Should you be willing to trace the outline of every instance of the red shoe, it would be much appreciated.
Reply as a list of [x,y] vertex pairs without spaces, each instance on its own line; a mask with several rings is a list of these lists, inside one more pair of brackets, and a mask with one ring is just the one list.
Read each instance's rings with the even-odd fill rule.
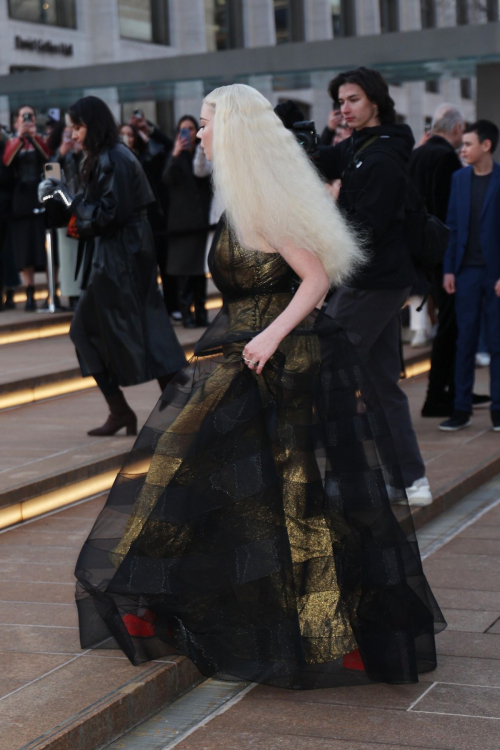
[[365,667],[360,653],[359,649],[356,649],[351,652],[343,656],[342,665],[343,669],[348,669],[360,671],[365,671]]
[[151,637],[155,635],[154,623],[156,619],[156,614],[149,610],[146,610],[144,614],[140,617],[132,614],[123,615],[122,619],[129,634],[135,637]]

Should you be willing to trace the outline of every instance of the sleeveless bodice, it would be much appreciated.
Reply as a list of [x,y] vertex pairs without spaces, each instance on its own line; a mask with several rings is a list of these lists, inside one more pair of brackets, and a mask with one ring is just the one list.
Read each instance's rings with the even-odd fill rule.
[[214,282],[226,301],[230,301],[243,298],[280,293],[292,294],[299,282],[297,276],[279,253],[270,253],[259,251],[249,250],[240,245],[229,230],[228,226],[225,222],[216,235],[209,257],[209,266]]
[[[222,308],[216,319],[196,346],[195,353],[200,356],[204,353],[210,353],[228,344],[247,341],[269,325],[279,316],[288,305],[300,283],[300,279],[279,253],[270,253],[245,249],[235,238],[224,220],[214,238],[209,256],[209,267],[213,280],[223,297]],[[294,334],[312,333],[316,315],[314,312],[295,328]]]

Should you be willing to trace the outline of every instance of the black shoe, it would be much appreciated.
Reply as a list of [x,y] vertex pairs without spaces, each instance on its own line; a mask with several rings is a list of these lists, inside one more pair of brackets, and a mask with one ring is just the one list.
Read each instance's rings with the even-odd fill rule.
[[487,403],[491,401],[491,396],[487,395],[473,394],[472,395],[472,401],[473,405],[479,405]]
[[195,320],[197,326],[200,327],[208,327],[209,323],[208,318],[206,311],[204,311],[200,313],[196,313]]
[[[54,298],[54,303],[55,309],[59,310],[63,310],[64,308],[61,303],[60,297],[57,293]],[[42,306],[42,309],[45,310],[49,309],[49,298],[47,297]]]
[[10,289],[6,290],[6,297],[4,305],[4,308],[7,310],[15,309],[16,308],[16,304],[14,300],[14,290]]
[[25,311],[29,312],[33,312],[37,310],[37,305],[34,296],[35,290],[35,286],[28,286],[26,289],[26,298]]
[[427,399],[422,408],[421,413],[422,417],[451,417],[454,411],[453,406],[449,401],[442,399],[444,400],[429,401]]
[[492,410],[491,413],[491,417],[493,425],[493,431],[500,432],[500,411],[498,410]]
[[439,425],[439,429],[445,431],[457,431],[470,425],[471,423],[470,412],[457,410],[453,414],[451,418],[443,422]]
[[189,328],[189,329],[198,327],[194,317],[194,316],[190,313],[186,315],[183,315],[183,325],[185,328]]

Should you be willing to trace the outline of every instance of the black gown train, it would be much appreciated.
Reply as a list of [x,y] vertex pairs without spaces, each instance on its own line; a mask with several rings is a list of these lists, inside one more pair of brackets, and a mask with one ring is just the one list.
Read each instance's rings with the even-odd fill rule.
[[[418,544],[387,424],[351,344],[337,324],[322,312],[315,311],[285,338],[259,377],[242,363],[242,351],[247,341],[272,322],[289,303],[299,282],[281,255],[243,249],[222,222],[212,246],[210,264],[213,279],[224,297],[222,310],[197,345],[194,358],[176,382],[169,384],[140,434],[79,557],[76,568],[78,607],[82,648],[121,648],[134,664],[173,654],[186,654],[202,672],[292,688],[316,688],[376,681],[411,683],[436,666],[435,633],[447,626],[423,573]],[[342,656],[359,647],[366,671],[343,668]]]

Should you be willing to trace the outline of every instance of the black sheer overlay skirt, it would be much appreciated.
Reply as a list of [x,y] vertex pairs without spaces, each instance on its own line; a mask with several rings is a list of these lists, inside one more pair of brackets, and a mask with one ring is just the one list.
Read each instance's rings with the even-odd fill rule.
[[[354,350],[339,326],[323,313],[313,313],[284,340],[259,377],[242,364],[241,354],[246,342],[273,321],[289,303],[298,280],[280,255],[244,250],[221,223],[210,254],[211,272],[225,300],[221,312],[198,344],[190,365],[168,386],[140,434],[79,557],[76,568],[78,607],[82,648],[121,648],[134,664],[174,654],[188,655],[203,673],[293,688],[320,688],[369,682],[410,683],[436,666],[435,636],[446,624],[423,573],[418,544],[387,424]],[[342,657],[358,648],[365,670],[351,669]]]

